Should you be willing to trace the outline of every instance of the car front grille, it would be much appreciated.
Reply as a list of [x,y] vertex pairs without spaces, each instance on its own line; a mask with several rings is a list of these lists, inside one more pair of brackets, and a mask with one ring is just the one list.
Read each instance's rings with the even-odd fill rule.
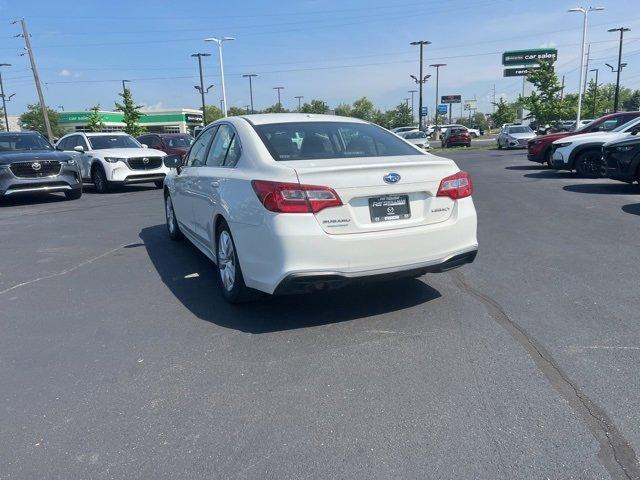
[[162,164],[162,157],[141,157],[137,158],[129,158],[128,161],[129,167],[134,170],[148,170],[155,169],[159,168]]
[[528,142],[528,139],[518,139],[518,144],[521,146],[527,146]]
[[61,163],[58,161],[39,161],[22,162],[16,162],[11,164],[10,169],[15,176],[21,178],[38,178],[59,175],[61,168]]

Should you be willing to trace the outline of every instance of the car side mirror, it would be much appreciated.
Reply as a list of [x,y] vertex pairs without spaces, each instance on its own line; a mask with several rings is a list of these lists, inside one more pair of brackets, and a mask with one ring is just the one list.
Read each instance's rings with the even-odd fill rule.
[[77,152],[82,153],[85,151],[83,146],[78,145],[73,148],[73,150]]
[[183,166],[184,163],[183,158],[181,155],[168,155],[164,157],[163,161],[164,165],[168,168],[172,168],[177,169]]
[[148,145],[143,143],[141,144],[142,148],[148,148]]

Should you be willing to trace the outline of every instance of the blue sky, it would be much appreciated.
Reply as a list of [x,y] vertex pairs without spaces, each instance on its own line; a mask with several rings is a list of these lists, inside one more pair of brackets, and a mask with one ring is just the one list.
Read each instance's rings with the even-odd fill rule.
[[[61,105],[67,110],[84,110],[99,102],[104,109],[112,109],[123,79],[132,79],[131,88],[137,102],[152,108],[197,107],[197,62],[189,55],[198,51],[215,54],[205,60],[206,84],[215,84],[207,103],[218,104],[220,93],[219,68],[214,44],[203,42],[204,37],[226,35],[237,37],[224,48],[228,105],[244,106],[249,103],[248,82],[240,74],[259,73],[254,84],[254,98],[257,109],[276,103],[275,86],[283,86],[283,104],[292,109],[296,104],[295,95],[323,99],[333,106],[366,95],[382,108],[392,108],[410,95],[406,92],[416,87],[408,75],[417,73],[418,48],[408,45],[413,40],[429,40],[433,43],[425,49],[425,63],[447,62],[440,75],[440,94],[460,94],[466,99],[477,97],[480,111],[490,111],[491,93],[494,83],[498,94],[513,100],[522,89],[520,78],[502,78],[501,51],[555,45],[559,52],[557,73],[566,75],[567,91],[577,91],[582,16],[565,10],[578,4],[560,0],[457,0],[425,0],[347,1],[327,0],[217,1],[181,2],[161,0],[141,1],[0,0],[0,38],[0,62],[14,65],[3,70],[6,92],[16,94],[8,108],[10,114],[22,113],[26,104],[35,102],[36,96],[26,56],[20,56],[24,39],[12,37],[20,30],[9,21],[23,16],[27,21],[45,89],[46,102],[54,108]],[[600,81],[616,81],[606,64],[617,62],[617,36],[606,29],[625,25],[633,30],[626,35],[623,60],[630,64],[621,77],[624,85],[640,89],[640,9],[637,0],[606,0],[592,5],[605,6],[606,11],[590,13],[588,39],[592,44],[592,68],[600,68]],[[434,76],[425,86],[425,100],[431,110],[435,101]]]

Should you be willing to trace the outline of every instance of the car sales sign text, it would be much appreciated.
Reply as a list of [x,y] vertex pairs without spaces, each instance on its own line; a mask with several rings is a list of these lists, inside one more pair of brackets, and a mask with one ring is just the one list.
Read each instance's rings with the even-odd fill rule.
[[554,63],[557,59],[557,49],[531,49],[529,50],[508,51],[503,53],[502,58],[502,65],[507,66],[526,65],[535,64],[542,60],[550,60]]

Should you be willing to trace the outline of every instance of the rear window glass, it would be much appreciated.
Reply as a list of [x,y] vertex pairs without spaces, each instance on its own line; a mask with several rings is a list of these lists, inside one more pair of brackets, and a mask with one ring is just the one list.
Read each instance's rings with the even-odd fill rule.
[[532,131],[529,127],[523,126],[519,126],[521,127],[509,127],[508,131],[510,134],[515,133],[532,133]]
[[365,157],[378,157],[402,155],[424,155],[393,134],[375,125],[346,122],[293,122],[289,123],[257,125],[255,128],[276,161]]

